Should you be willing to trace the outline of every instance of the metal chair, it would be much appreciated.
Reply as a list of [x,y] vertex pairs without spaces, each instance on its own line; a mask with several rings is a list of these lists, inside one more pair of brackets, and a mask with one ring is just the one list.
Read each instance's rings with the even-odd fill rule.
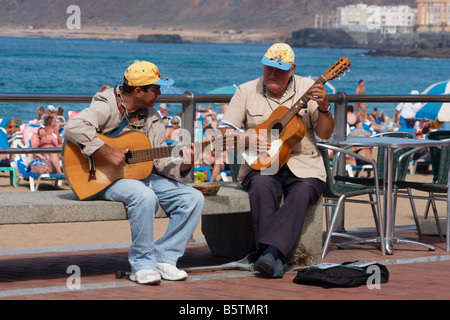
[[240,167],[244,160],[241,154],[236,150],[227,150],[227,155],[230,162],[229,162],[231,177],[232,175],[232,181],[234,182],[238,182],[237,178],[239,173]]
[[[434,216],[441,241],[443,241],[443,234],[439,218],[435,204],[435,200],[447,201],[446,240],[446,250],[450,252],[450,241],[449,237],[450,229],[450,181],[449,177],[450,171],[450,146],[445,146],[441,148],[430,147],[430,151],[433,174],[433,182],[424,183],[420,182],[405,181],[405,176],[401,172],[397,171],[396,176],[396,180],[394,186],[394,211],[395,213],[396,202],[397,198],[409,198],[413,214],[419,237],[419,239],[423,239],[423,237],[414,201],[414,199],[420,199],[428,201],[425,213],[425,219],[430,205],[430,203],[433,209]],[[450,131],[444,130],[437,130],[429,133],[426,138],[433,140],[439,140],[450,139]],[[428,196],[413,195],[412,190],[427,192]],[[416,149],[410,151],[412,154]]]
[[[371,205],[375,223],[377,230],[378,238],[370,239],[355,239],[356,237],[351,241],[360,243],[373,242],[380,242],[380,246],[383,256],[385,254],[384,241],[384,231],[382,219],[378,175],[377,167],[375,161],[361,156],[347,150],[319,143],[317,145],[322,156],[327,175],[326,186],[323,194],[324,198],[324,204],[327,214],[327,230],[322,252],[322,258],[324,258],[330,245],[331,235],[341,235],[341,234],[333,232],[339,211],[343,207],[345,202],[366,203]],[[336,182],[330,166],[329,155],[328,150],[332,150],[335,154],[347,154],[371,164],[374,168],[374,186],[352,184]],[[350,199],[356,196],[365,195],[366,193],[370,200]],[[328,207],[333,207],[330,220],[328,216]],[[375,200],[372,198],[375,194]],[[349,236],[345,234],[344,236]]]

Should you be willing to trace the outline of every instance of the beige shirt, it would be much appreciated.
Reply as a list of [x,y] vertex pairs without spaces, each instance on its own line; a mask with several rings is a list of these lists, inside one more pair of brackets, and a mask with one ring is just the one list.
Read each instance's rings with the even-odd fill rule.
[[[289,87],[281,103],[275,98],[268,91],[264,92],[263,77],[250,81],[239,86],[224,114],[222,120],[222,125],[226,125],[230,124],[236,128],[242,128],[248,130],[262,123],[268,119],[274,110],[280,106],[284,106],[289,108],[297,102],[302,96],[314,83],[312,79],[296,76],[294,76],[294,81]],[[322,158],[317,148],[316,143],[314,129],[318,119],[318,104],[311,100],[307,103],[307,107],[299,111],[307,130],[304,138],[294,146],[288,159],[287,164],[291,171],[299,178],[317,178],[326,182],[326,174]],[[242,163],[240,169],[238,180],[240,183],[251,169],[247,163]]]
[[[91,156],[97,149],[104,145],[104,142],[97,136],[97,132],[106,135],[110,134],[115,129],[119,126],[122,119],[122,115],[118,109],[116,99],[114,92],[114,87],[94,96],[89,107],[85,109],[67,123],[63,133],[64,137],[81,146],[81,153],[87,157]],[[145,130],[152,147],[157,147],[166,146],[165,141],[165,126],[158,112],[152,107],[145,109],[147,115],[145,125]],[[160,174],[172,179],[181,180],[180,169],[181,161],[174,161],[174,158],[163,158],[154,160],[153,172]],[[123,131],[127,130],[126,127]]]

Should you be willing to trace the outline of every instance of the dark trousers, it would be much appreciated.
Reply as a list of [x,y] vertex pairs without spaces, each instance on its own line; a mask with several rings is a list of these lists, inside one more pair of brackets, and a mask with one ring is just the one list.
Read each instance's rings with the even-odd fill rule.
[[[286,257],[297,241],[301,233],[307,210],[309,206],[316,203],[323,192],[324,182],[315,178],[298,178],[291,172],[286,164],[274,175],[261,175],[260,171],[253,170],[248,173],[242,184],[245,190],[247,190],[249,195],[254,231],[257,245],[260,250],[269,245],[274,246]],[[280,206],[283,195],[284,197],[284,203]]]

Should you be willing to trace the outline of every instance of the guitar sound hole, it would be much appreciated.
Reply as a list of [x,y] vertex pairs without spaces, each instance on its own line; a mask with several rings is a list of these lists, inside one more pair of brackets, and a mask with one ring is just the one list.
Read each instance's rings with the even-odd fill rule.
[[271,138],[278,137],[283,129],[283,128],[282,124],[278,122],[279,123],[275,123],[270,130]]
[[131,151],[128,151],[125,155],[125,161],[128,165],[129,164],[131,163],[132,155]]

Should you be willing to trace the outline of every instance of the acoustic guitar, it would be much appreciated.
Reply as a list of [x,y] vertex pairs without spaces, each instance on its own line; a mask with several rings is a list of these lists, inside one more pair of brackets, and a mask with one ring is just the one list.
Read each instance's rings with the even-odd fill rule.
[[[65,141],[62,151],[64,173],[71,188],[80,200],[85,199],[101,191],[119,179],[135,179],[140,180],[146,178],[151,172],[153,168],[153,160],[170,157],[181,158],[182,155],[181,150],[183,145],[166,146],[162,147],[152,148],[151,143],[146,135],[137,131],[127,131],[115,137],[109,137],[101,134],[97,134],[100,139],[112,148],[128,149],[129,151],[125,154],[126,158],[126,165],[119,169],[114,168],[106,159],[99,155],[95,154],[88,158],[83,155],[78,145],[68,140]],[[196,148],[202,152],[211,152],[214,147],[223,146],[226,148],[233,148],[237,144],[235,138],[231,137],[222,138],[212,141],[199,141],[194,144]]]
[[[254,127],[255,133],[268,139],[271,143],[271,147],[267,152],[259,153],[249,148],[243,153],[243,157],[247,163],[255,170],[261,170],[270,167],[276,173],[286,162],[294,146],[304,138],[306,132],[306,128],[299,113],[301,109],[305,108],[309,100],[308,96],[309,88],[295,104],[290,108],[283,106],[276,108],[268,119],[268,120]],[[350,62],[348,58],[343,57],[329,67],[323,75],[316,80],[314,84],[324,84],[328,81],[334,79],[342,74],[350,67]]]

